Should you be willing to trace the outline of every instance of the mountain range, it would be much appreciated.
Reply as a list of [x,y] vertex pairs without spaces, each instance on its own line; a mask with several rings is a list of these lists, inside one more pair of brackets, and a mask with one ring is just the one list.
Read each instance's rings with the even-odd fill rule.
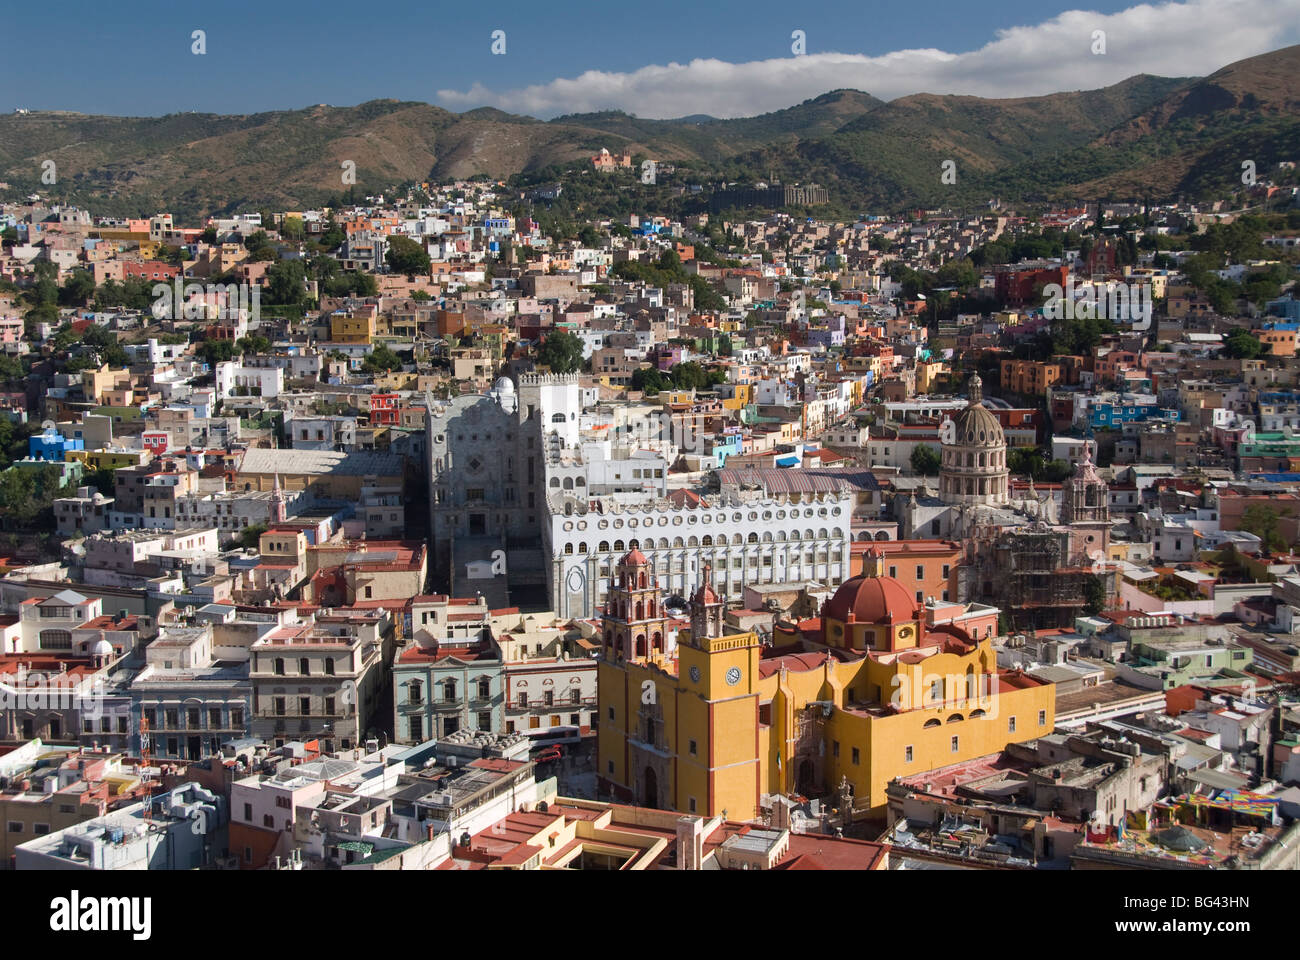
[[[829,188],[832,204],[851,209],[898,210],[921,204],[1092,200],[1206,198],[1241,184],[1242,160],[1253,160],[1262,177],[1280,161],[1300,159],[1300,45],[1237,62],[1203,78],[1134,77],[1103,89],[1015,99],[919,94],[885,102],[856,90],[836,90],[783,110],[749,118],[649,120],[618,112],[570,115],[544,121],[485,108],[457,114],[427,103],[380,100],[349,107],[321,106],[248,115],[176,114],[154,118],[96,116],[54,111],[0,116],[0,176],[14,196],[33,192],[91,206],[97,214],[140,215],[167,209],[184,218],[268,206],[281,209],[311,206],[343,193],[342,164],[355,162],[358,196],[404,182],[485,176],[530,181],[578,176],[601,147],[674,164],[678,171],[661,185],[666,199],[682,184],[754,179],[815,182]],[[54,160],[57,184],[41,184],[42,162]],[[941,182],[941,164],[955,162],[956,184]]]

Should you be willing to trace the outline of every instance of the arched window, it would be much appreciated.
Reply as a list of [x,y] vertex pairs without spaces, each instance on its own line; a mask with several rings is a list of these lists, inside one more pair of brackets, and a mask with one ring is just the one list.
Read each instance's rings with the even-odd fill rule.
[[608,541],[601,541],[598,548],[599,552],[606,553],[610,551],[610,546]]
[[934,718],[925,722],[923,726],[924,728],[928,728],[937,727],[941,726],[941,721],[936,718]]
[[746,542],[750,544],[757,544],[759,540],[757,533],[751,532],[748,536]]
[[566,423],[566,418],[563,413],[556,413],[552,415],[551,422],[554,423]]
[[946,721],[948,723],[959,722],[963,720],[964,718],[960,713],[956,713],[949,716]]
[[625,551],[624,541],[620,540],[616,540],[614,543],[614,551],[621,553]]
[[573,547],[572,543],[566,543],[564,549],[564,554],[573,554]]
[[552,477],[549,482],[549,486],[556,489],[560,488],[560,477]]
[[572,477],[565,477],[563,481],[563,489],[568,490],[572,490],[574,486],[574,482]]
[[711,535],[704,535],[701,539],[701,545],[707,547],[711,547],[713,544],[713,539]]

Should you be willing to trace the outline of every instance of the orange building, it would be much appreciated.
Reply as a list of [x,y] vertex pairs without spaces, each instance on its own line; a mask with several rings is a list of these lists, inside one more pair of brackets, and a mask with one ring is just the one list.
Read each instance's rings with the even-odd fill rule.
[[962,558],[962,549],[959,543],[950,540],[934,539],[910,539],[906,540],[861,542],[852,545],[852,576],[874,575],[868,564],[868,551],[875,547],[883,556],[880,575],[896,579],[917,602],[924,602],[928,598],[948,602],[958,596],[958,571]]

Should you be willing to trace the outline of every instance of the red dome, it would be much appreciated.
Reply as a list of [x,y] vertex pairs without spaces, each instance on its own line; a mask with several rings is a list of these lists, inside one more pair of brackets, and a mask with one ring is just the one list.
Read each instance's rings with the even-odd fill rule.
[[858,576],[846,581],[826,603],[822,611],[823,616],[847,622],[850,612],[858,623],[893,623],[916,619],[916,602],[896,579],[889,577],[870,577]]
[[634,548],[624,556],[620,562],[620,565],[644,566],[649,564],[648,559],[636,548]]

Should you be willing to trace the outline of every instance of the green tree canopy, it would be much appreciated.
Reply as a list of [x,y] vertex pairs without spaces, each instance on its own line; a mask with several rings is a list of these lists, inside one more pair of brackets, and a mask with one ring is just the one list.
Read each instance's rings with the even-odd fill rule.
[[430,258],[424,246],[408,237],[398,235],[390,238],[385,256],[385,260],[391,270],[398,273],[403,273],[410,277],[428,274],[431,263]]
[[583,341],[576,335],[567,331],[554,331],[546,337],[537,353],[537,364],[546,366],[553,372],[561,374],[576,372],[583,367]]
[[933,476],[938,474],[941,464],[941,460],[939,455],[932,446],[921,444],[915,447],[910,458],[910,465],[916,474],[924,476]]

